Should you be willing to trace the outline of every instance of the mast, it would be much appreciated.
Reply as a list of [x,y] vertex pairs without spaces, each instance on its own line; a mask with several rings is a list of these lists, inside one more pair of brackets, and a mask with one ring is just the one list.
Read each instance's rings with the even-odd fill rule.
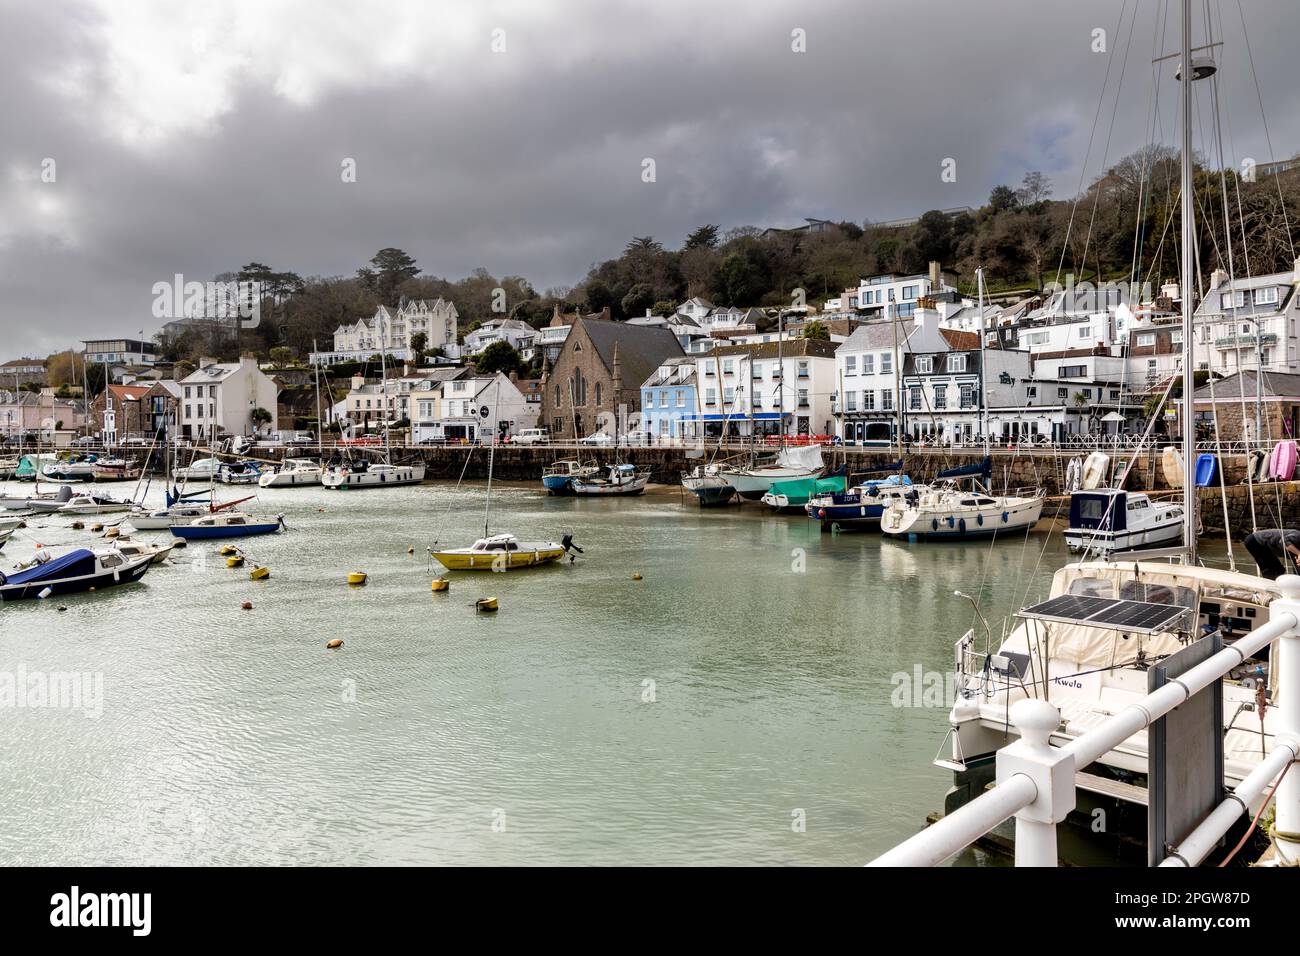
[[893,370],[893,376],[895,380],[893,389],[895,401],[896,433],[899,459],[903,459],[904,435],[904,424],[902,394],[902,374],[900,345],[898,335],[898,322],[896,316],[891,315],[892,291],[889,300],[885,305],[885,314],[892,327],[894,347]]
[[[783,352],[783,310],[778,310],[778,356],[778,403],[780,434],[780,447],[784,448],[786,433],[786,427],[784,413],[784,386],[785,382]],[[805,320],[808,315],[805,311]],[[751,452],[754,445],[751,444]]]
[[391,435],[389,425],[389,416],[386,368],[386,352],[388,337],[387,327],[381,318],[381,347],[380,351],[381,363],[381,378],[382,410],[384,418],[384,427],[386,460],[387,464],[392,464],[391,451]]
[[484,527],[483,538],[489,537],[489,527],[491,492],[491,488],[493,473],[495,444],[498,427],[497,421],[498,411],[500,377],[502,373],[498,371],[494,382],[493,419],[493,425],[489,437],[490,444],[488,477],[487,482],[487,492],[485,506]]
[[[321,415],[320,390],[320,367],[318,362],[314,365],[315,391],[315,401],[317,416],[317,425],[318,455],[323,459],[323,437]],[[313,339],[313,352],[316,352],[318,347],[315,339]]]
[[1195,285],[1193,258],[1193,228],[1194,222],[1191,125],[1192,121],[1191,87],[1194,71],[1191,50],[1191,0],[1182,0],[1181,59],[1181,208],[1182,248],[1183,405],[1183,431],[1182,438],[1184,463],[1183,497],[1184,540],[1188,564],[1195,564],[1197,554],[1195,533],[1197,496],[1193,473],[1195,445],[1193,335],[1193,300]]
[[984,449],[986,458],[991,454],[991,439],[988,432],[986,368],[985,361],[985,341],[986,337],[984,303],[984,277],[982,267],[976,269],[977,283],[977,301],[979,332],[979,390],[978,403],[980,430],[984,438]]

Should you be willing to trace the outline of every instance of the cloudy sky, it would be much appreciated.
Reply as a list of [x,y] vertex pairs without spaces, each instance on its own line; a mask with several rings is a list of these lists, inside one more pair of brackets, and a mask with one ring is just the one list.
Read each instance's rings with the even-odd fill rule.
[[[301,0],[130,1],[0,0],[0,89],[0,358],[45,353],[93,335],[153,333],[153,285],[178,273],[202,281],[253,259],[306,275],[350,274],[382,246],[402,246],[430,273],[457,279],[476,267],[529,277],[538,288],[578,282],[592,262],[615,254],[631,235],[653,235],[672,248],[698,223],[793,225],[806,216],[874,221],[983,201],[998,182],[1016,184],[1028,168],[1048,172],[1060,197],[1149,138],[1153,51],[1175,49],[1177,17],[1158,39],[1166,0],[764,0],[524,0],[504,3]],[[1300,12],[1295,0],[1241,0],[1275,154],[1300,152],[1300,112],[1293,67]],[[1219,54],[1225,117],[1235,158],[1269,156],[1236,0],[1209,0],[1228,43]],[[1169,69],[1158,86],[1161,139],[1173,141],[1177,89]],[[1107,68],[1111,71],[1090,156],[1085,162]],[[1204,36],[1204,0],[1196,0],[1197,42]],[[956,182],[941,181],[942,163],[956,160]],[[655,160],[655,182],[642,182],[646,158]],[[355,160],[356,182],[343,182],[346,160]],[[1098,28],[1105,31],[1106,53],[1094,52]]]

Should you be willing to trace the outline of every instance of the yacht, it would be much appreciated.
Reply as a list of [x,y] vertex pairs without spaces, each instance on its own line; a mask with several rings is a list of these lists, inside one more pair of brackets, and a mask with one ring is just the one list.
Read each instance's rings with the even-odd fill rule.
[[497,534],[478,539],[470,547],[435,550],[431,548],[429,554],[448,570],[502,570],[540,565],[558,561],[573,547],[571,537],[566,535],[564,542],[520,542],[512,534]]
[[[991,459],[985,458],[982,464],[940,472],[938,478],[942,483],[913,492],[891,503],[881,514],[880,527],[884,534],[910,540],[980,538],[1028,531],[1040,520],[1045,498],[1041,489],[1025,494],[995,496],[988,492],[987,483],[991,470]],[[968,480],[971,487],[964,488],[961,483]]]
[[309,459],[286,458],[277,470],[263,472],[258,479],[259,486],[263,488],[321,484],[322,468],[316,461]]
[[720,472],[720,466],[700,464],[692,471],[682,473],[681,482],[683,487],[695,495],[701,507],[714,507],[724,505],[731,501],[736,493],[736,489]]
[[187,522],[171,524],[170,529],[174,536],[190,540],[202,540],[252,536],[274,533],[284,529],[283,516],[255,516],[235,510],[208,514]]
[[186,481],[192,480],[203,481],[209,481],[219,474],[221,466],[219,460],[215,458],[193,460],[189,466],[180,467],[175,470],[174,478]]
[[88,481],[93,480],[97,456],[93,455],[79,456],[74,456],[67,459],[52,461],[42,466],[41,473],[43,477],[52,481],[72,482]]
[[570,484],[576,496],[626,496],[639,495],[643,493],[651,475],[649,471],[637,471],[632,464],[618,464],[608,466],[607,477],[575,478]]
[[396,465],[383,462],[372,462],[362,459],[332,463],[322,471],[321,484],[327,489],[344,490],[399,486],[420,484],[424,479],[426,467],[423,463]]
[[832,530],[837,526],[841,529],[879,530],[884,510],[894,504],[904,504],[908,496],[921,494],[923,486],[913,484],[907,475],[892,475],[887,478],[866,481],[845,492],[814,495],[803,508],[808,516],[819,521],[823,530]]
[[775,482],[817,477],[823,470],[820,445],[782,448],[775,458],[762,463],[755,461],[744,465],[720,466],[719,473],[736,491],[741,497],[751,500],[760,500]]

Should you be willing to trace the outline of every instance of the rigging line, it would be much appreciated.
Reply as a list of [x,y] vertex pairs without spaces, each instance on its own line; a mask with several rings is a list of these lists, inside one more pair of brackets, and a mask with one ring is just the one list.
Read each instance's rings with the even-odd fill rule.
[[1147,128],[1149,133],[1139,173],[1139,190],[1134,232],[1134,242],[1130,266],[1130,284],[1136,289],[1141,261],[1141,250],[1145,236],[1145,219],[1150,197],[1147,180],[1148,173],[1154,173],[1154,130],[1158,97],[1158,66],[1155,61],[1159,51],[1157,45],[1159,38],[1160,4],[1153,6],[1155,13],[1155,23],[1153,27],[1151,78],[1148,94],[1146,111],[1149,122]]
[[[1079,180],[1067,225],[1067,230],[1062,242],[1062,250],[1054,282],[1055,285],[1059,285],[1060,279],[1076,213],[1082,196],[1083,185],[1087,174],[1088,163],[1108,85],[1113,60],[1113,56],[1107,55],[1107,64],[1089,137],[1088,145],[1081,168]],[[1117,37],[1121,31],[1123,19],[1127,9],[1128,0],[1124,0],[1114,33]]]
[[[1125,41],[1124,54],[1116,87],[1108,129],[1100,167],[1104,174],[1109,155],[1115,123],[1118,113],[1118,103],[1126,73],[1129,54],[1132,48],[1132,39],[1139,6],[1135,3],[1128,36]],[[1089,220],[1082,259],[1085,271],[1090,241],[1102,190],[1099,185],[1094,192],[1094,200]],[[1098,285],[1102,280],[1100,257],[1099,252],[1098,267]],[[1121,13],[1120,27],[1123,18]]]
[[[1240,0],[1236,0],[1241,22],[1244,42],[1247,53],[1260,111],[1262,123],[1270,156],[1270,160],[1274,159],[1272,141],[1262,97],[1262,92],[1253,58],[1253,53],[1244,16],[1244,9]],[[1280,178],[1275,174],[1274,178],[1277,186],[1279,202],[1290,249],[1292,261],[1296,258],[1296,250],[1289,223]]]

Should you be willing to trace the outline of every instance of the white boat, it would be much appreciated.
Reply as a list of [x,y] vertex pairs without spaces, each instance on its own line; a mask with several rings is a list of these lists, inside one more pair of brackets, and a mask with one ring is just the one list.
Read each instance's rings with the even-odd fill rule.
[[682,486],[696,496],[701,507],[715,507],[725,505],[736,495],[736,489],[719,471],[721,466],[700,464],[692,471],[683,473],[681,477]]
[[23,526],[25,522],[25,518],[18,516],[0,515],[0,532],[9,533]]
[[263,488],[321,484],[322,468],[316,461],[309,459],[290,459],[284,460],[278,470],[263,472],[258,480],[259,486]]
[[1108,455],[1098,450],[1088,455],[1082,466],[1081,481],[1080,487],[1084,490],[1093,490],[1101,487],[1106,481],[1106,473],[1111,460]]
[[571,484],[574,494],[578,496],[629,496],[642,494],[652,473],[647,471],[638,472],[632,464],[609,465],[607,478],[577,478],[572,480]]
[[758,500],[769,491],[773,483],[804,478],[813,478],[819,475],[823,469],[821,445],[782,448],[774,461],[761,464],[753,463],[743,466],[720,466],[719,473],[742,497],[752,500]]
[[106,496],[87,494],[78,494],[57,509],[57,513],[72,515],[90,515],[123,512],[130,510],[133,502],[114,499]]
[[20,510],[41,513],[51,513],[59,510],[73,498],[75,493],[71,485],[62,485],[56,491],[33,494],[28,496],[0,498],[0,504],[10,510]]
[[193,460],[189,466],[177,468],[174,474],[175,479],[186,480],[210,481],[219,473],[221,465],[218,459],[214,458]]
[[148,556],[151,564],[162,564],[174,549],[174,542],[163,544],[148,544],[132,540],[128,537],[119,537],[112,543],[114,548],[127,557]]
[[364,459],[330,465],[321,474],[321,485],[327,489],[345,490],[412,485],[421,483],[424,479],[426,467],[423,463],[397,465],[381,462],[372,463]]
[[74,456],[65,460],[57,460],[44,465],[41,470],[42,476],[48,480],[65,482],[74,481],[88,481],[94,479],[95,456]]
[[2,548],[14,532],[14,528],[11,527],[7,528],[0,528],[0,548]]
[[[883,534],[912,540],[981,538],[1027,531],[1040,520],[1045,498],[1041,491],[1022,495],[991,495],[980,481],[981,477],[987,480],[990,468],[990,461],[986,458],[982,465],[950,470],[939,474],[940,483],[917,491],[891,503],[881,514],[880,525]],[[962,480],[970,480],[971,488],[961,487]]]
[[1099,557],[1107,557],[1116,552],[1177,544],[1181,540],[1184,511],[1181,504],[1173,502],[1153,502],[1146,493],[1124,491],[1119,488],[1075,492],[1070,499],[1069,526],[1064,534],[1068,549],[1073,553],[1083,552]]
[[555,495],[572,494],[571,483],[573,479],[599,476],[600,468],[595,460],[585,461],[575,460],[559,460],[546,467],[542,474],[542,482],[550,494]]
[[173,505],[169,508],[149,509],[138,507],[132,511],[126,520],[136,531],[168,530],[174,525],[187,523],[211,513],[209,505],[182,502]]
[[217,481],[229,485],[258,484],[262,473],[260,465],[256,462],[246,460],[221,464],[217,473]]
[[135,480],[139,478],[142,472],[138,463],[134,461],[128,461],[119,457],[101,457],[94,462],[92,470],[93,479],[98,482],[109,481]]

